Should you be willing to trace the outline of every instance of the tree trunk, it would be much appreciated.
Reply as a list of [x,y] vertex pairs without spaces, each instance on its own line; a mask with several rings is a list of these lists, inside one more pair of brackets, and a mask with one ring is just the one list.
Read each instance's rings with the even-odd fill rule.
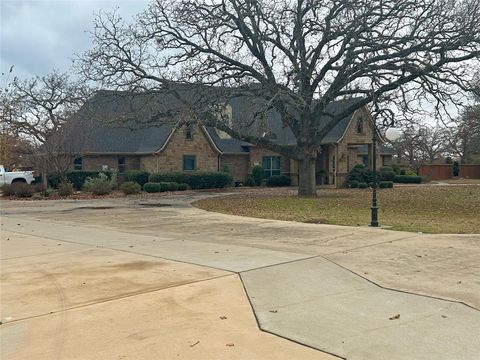
[[316,197],[316,157],[306,156],[299,160],[299,186],[298,195],[305,197]]

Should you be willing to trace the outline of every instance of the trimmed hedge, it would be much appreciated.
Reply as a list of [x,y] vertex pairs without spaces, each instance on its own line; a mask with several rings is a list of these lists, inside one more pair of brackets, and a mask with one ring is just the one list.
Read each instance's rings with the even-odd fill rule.
[[396,175],[394,171],[390,168],[389,168],[390,170],[389,171],[387,167],[382,167],[381,171],[380,172],[380,180],[385,181],[393,181]]
[[367,189],[369,187],[367,183],[363,182],[359,182],[361,183],[358,183],[358,188],[363,189]]
[[149,182],[145,184],[144,183],[143,189],[145,192],[152,193],[160,192],[161,190],[161,185],[162,184],[153,182]]
[[126,195],[140,193],[142,189],[142,187],[136,182],[130,181],[128,181],[121,184],[120,188]]
[[67,181],[71,183],[75,188],[77,190],[81,190],[85,182],[88,177],[93,178],[98,178],[100,173],[104,173],[110,180],[112,172],[106,171],[91,171],[77,170],[73,170],[75,171],[70,171],[65,173],[65,177]]
[[172,182],[179,183],[186,183],[190,188],[195,189],[223,188],[232,183],[233,179],[230,175],[220,172],[181,172],[177,173],[155,173],[150,175],[149,180],[150,183]]
[[393,188],[394,183],[391,181],[381,181],[378,183],[378,187],[381,188]]
[[278,175],[276,176],[272,176],[269,178],[267,178],[266,183],[267,186],[275,187],[279,187],[290,186],[291,182],[291,181],[290,177],[283,175]]
[[139,170],[130,170],[125,172],[125,178],[127,182],[133,182],[139,184],[141,187],[149,181],[150,172]]
[[350,188],[358,188],[359,182],[355,180],[352,180],[346,185]]
[[178,183],[178,191],[186,191],[188,188],[188,184],[184,183],[180,183],[179,185]]
[[422,182],[422,177],[420,176],[402,175],[396,175],[394,178],[394,182],[397,183],[414,183],[418,184]]

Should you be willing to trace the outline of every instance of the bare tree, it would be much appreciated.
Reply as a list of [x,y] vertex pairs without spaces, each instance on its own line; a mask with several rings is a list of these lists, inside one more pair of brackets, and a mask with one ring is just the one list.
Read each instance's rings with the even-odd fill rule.
[[458,157],[459,157],[462,163],[467,163],[472,161],[472,155],[480,155],[480,105],[476,104],[465,108],[463,112],[453,123],[450,130],[449,144],[453,153]]
[[35,168],[45,174],[50,171],[64,173],[71,165],[73,156],[75,156],[74,149],[70,148],[67,140],[75,124],[71,124],[67,121],[81,109],[90,94],[90,90],[80,81],[71,81],[67,75],[55,71],[48,75],[21,81],[15,78],[1,94],[1,107],[2,127],[35,143],[37,147],[38,154],[35,158]]
[[[186,96],[183,100],[201,122],[218,127],[233,136],[258,144],[298,160],[300,176],[299,195],[315,197],[315,160],[319,152],[322,139],[342,118],[371,103],[395,104],[404,115],[427,101],[434,102],[436,111],[444,109],[449,101],[458,101],[462,92],[471,90],[471,68],[478,65],[480,50],[480,2],[475,0],[174,0],[153,1],[133,24],[127,24],[113,13],[99,14],[92,36],[95,47],[77,59],[77,68],[90,80],[100,81],[103,86],[133,90],[158,89],[169,91],[172,84],[194,83],[209,87],[220,87],[222,91],[205,92],[210,96],[209,105],[200,109]],[[261,108],[254,114],[261,118],[268,110],[279,113],[284,126],[290,128],[298,141],[295,147],[281,146],[264,138],[248,136],[220,118],[218,111],[230,98],[241,96],[257,100]],[[336,100],[351,97],[359,99],[342,113],[332,114],[327,112],[327,105]],[[327,126],[319,127],[321,116],[329,118]],[[385,114],[385,107],[378,110]]]

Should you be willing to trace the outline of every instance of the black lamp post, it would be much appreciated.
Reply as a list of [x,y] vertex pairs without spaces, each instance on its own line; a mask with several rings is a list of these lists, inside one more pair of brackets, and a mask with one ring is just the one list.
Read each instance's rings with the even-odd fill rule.
[[[375,104],[376,112],[373,117],[372,147],[372,192],[371,215],[371,220],[370,227],[379,227],[378,216],[377,191],[377,174],[376,170],[377,154],[377,119],[378,109],[377,104]],[[387,139],[392,141],[396,140],[401,137],[401,132],[397,129],[393,127],[394,125],[394,121],[392,117],[390,120],[386,119],[383,122],[383,126],[388,128],[385,135]]]

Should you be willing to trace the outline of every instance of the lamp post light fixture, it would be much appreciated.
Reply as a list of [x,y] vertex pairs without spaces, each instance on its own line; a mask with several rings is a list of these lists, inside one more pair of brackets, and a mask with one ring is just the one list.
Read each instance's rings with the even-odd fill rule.
[[[377,149],[377,123],[376,116],[374,116],[373,119],[372,147],[372,193],[371,216],[371,220],[370,227],[379,227],[378,218],[377,193],[376,195],[377,187],[377,175],[376,171]],[[394,141],[399,139],[402,134],[400,129],[394,127],[394,120],[392,119],[389,120],[385,119],[382,124],[389,129],[386,130],[385,136],[387,140]]]

